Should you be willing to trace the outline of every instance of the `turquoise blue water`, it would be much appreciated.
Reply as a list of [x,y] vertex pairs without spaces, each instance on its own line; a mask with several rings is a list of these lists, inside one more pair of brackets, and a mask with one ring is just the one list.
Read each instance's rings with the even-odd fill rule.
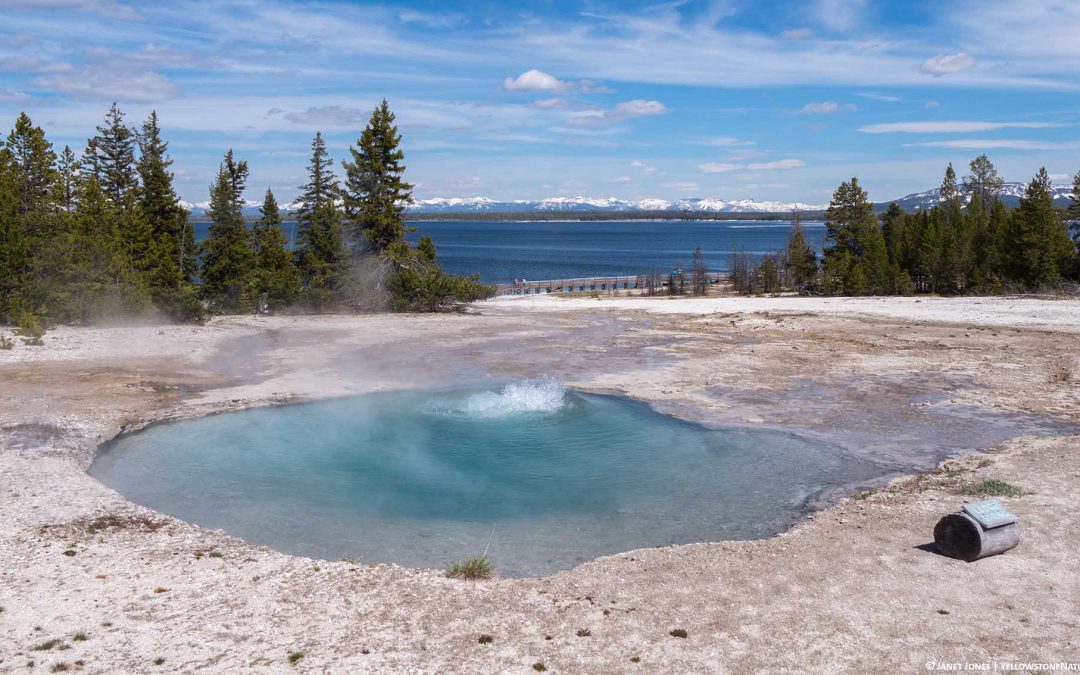
[[154,427],[123,437],[102,449],[89,472],[133,501],[207,527],[224,529],[251,542],[302,555],[437,568],[483,552],[491,539],[489,555],[501,575],[545,575],[602,555],[650,546],[767,536],[785,528],[805,513],[807,500],[825,489],[874,475],[874,468],[823,444],[779,433],[711,429],[657,413],[633,400],[569,392],[555,382],[516,382],[501,389],[386,393],[225,414]]

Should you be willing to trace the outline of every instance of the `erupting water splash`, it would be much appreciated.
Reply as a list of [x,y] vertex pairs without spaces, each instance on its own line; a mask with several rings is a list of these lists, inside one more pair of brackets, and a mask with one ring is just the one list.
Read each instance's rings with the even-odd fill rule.
[[483,391],[472,394],[465,398],[454,401],[445,401],[437,407],[436,412],[447,413],[479,419],[489,419],[525,415],[546,415],[560,412],[567,403],[566,389],[563,383],[547,377],[533,380],[525,380],[508,384],[499,391]]

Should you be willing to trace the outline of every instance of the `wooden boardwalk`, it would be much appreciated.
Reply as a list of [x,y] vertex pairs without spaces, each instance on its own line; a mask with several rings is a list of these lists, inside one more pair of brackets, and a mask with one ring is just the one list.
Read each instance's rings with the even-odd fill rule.
[[[496,295],[521,295],[555,293],[592,292],[613,292],[619,290],[642,289],[646,287],[651,275],[631,275],[623,276],[586,277],[556,280],[527,281],[516,284],[511,283],[497,284]],[[706,284],[717,284],[727,279],[725,273],[706,273]],[[670,277],[666,275],[654,277],[658,289],[667,287]],[[688,288],[691,283],[690,274],[684,274],[682,278]],[[679,277],[675,277],[678,284]]]

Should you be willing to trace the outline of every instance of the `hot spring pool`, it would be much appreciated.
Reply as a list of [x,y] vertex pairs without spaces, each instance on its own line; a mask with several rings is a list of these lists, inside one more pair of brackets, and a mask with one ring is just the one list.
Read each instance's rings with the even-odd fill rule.
[[877,475],[874,466],[821,443],[770,431],[715,430],[654,412],[648,405],[628,399],[567,391],[552,381],[514,383],[498,390],[414,391],[376,394],[231,413],[154,426],[103,446],[88,472],[134,502],[286,552],[330,559],[349,557],[361,562],[391,562],[407,566],[438,567],[482,553],[494,528],[488,555],[502,576],[544,575],[599,556],[643,547],[770,536],[804,515],[807,501],[822,490]]

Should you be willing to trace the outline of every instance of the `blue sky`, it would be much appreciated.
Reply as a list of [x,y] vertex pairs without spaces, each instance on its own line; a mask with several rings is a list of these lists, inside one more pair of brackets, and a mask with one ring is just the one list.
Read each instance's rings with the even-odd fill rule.
[[1080,168],[1080,3],[1075,0],[957,0],[946,2],[843,0],[679,2],[416,2],[408,3],[175,1],[143,4],[118,0],[5,0],[0,11],[0,117],[9,129],[19,111],[27,111],[58,147],[82,148],[111,101],[117,100],[133,125],[156,108],[171,146],[179,191],[186,200],[201,201],[223,152],[231,147],[252,166],[248,198],[257,200],[267,185],[287,201],[302,181],[311,135],[321,129],[339,162],[380,98],[388,98],[402,128],[408,171],[418,197],[482,195],[498,199],[568,196],[751,198],[824,204],[839,181],[856,174],[878,201],[935,186],[950,160],[963,176],[969,159],[986,151],[1007,180],[1026,180],[1044,164],[1058,183]]

